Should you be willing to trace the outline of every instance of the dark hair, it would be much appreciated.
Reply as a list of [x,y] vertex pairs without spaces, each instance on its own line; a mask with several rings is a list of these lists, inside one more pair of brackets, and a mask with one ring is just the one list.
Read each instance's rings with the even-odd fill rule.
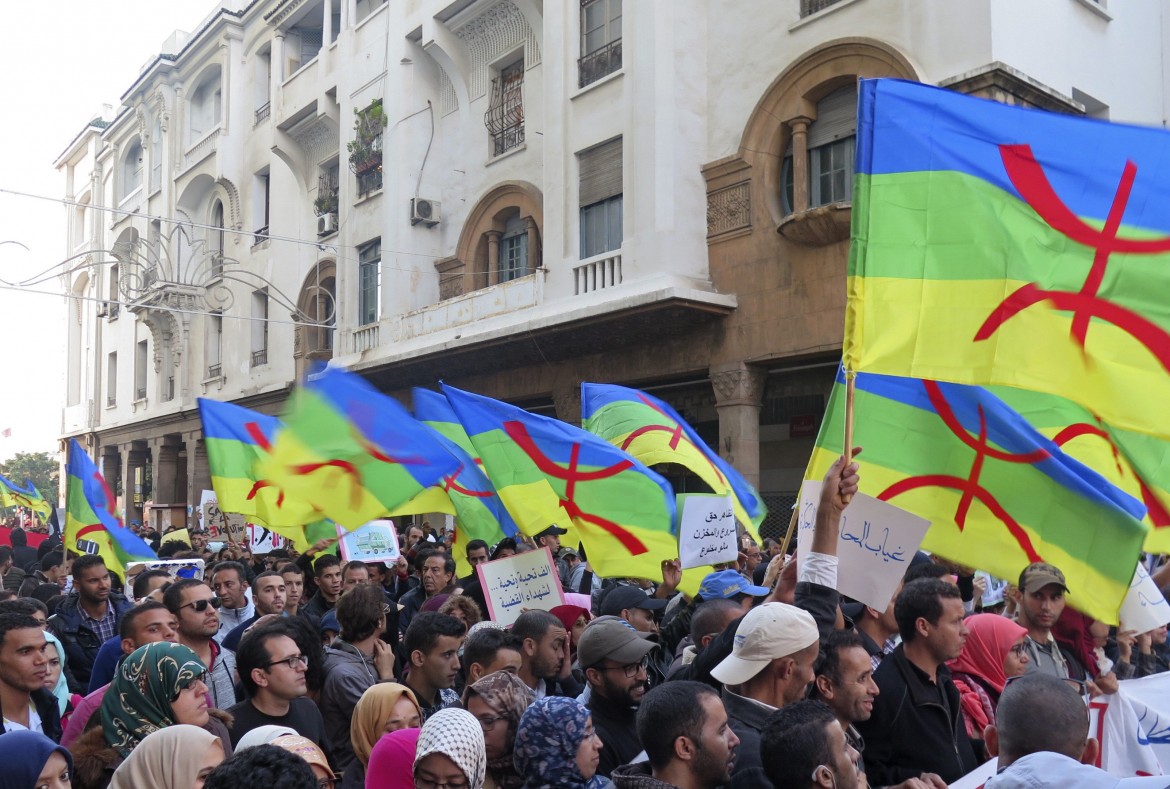
[[706,600],[697,606],[692,617],[690,635],[697,650],[702,650],[701,637],[717,631],[722,631],[724,623],[730,621],[727,616],[734,611],[737,615],[742,609],[740,604],[731,599],[716,598],[711,600]]
[[149,611],[161,609],[166,609],[166,606],[159,602],[152,600],[145,600],[129,609],[123,614],[118,627],[118,633],[120,638],[125,639],[133,639],[136,628],[136,620],[141,616]]
[[238,751],[219,765],[208,775],[204,784],[205,789],[237,789],[242,786],[261,787],[268,789],[317,789],[318,782],[307,761],[291,752],[270,743]]
[[13,547],[23,547],[27,546],[27,536],[25,531],[22,528],[18,527],[12,530],[10,536],[10,542]]
[[297,616],[281,618],[265,626],[265,628],[281,631],[296,642],[302,654],[309,658],[306,673],[306,683],[309,691],[319,691],[323,686],[325,677],[324,652],[320,634],[313,622],[308,619]]
[[163,541],[157,553],[160,558],[170,558],[182,551],[188,550],[191,547],[179,539],[172,538],[167,540]]
[[461,638],[466,632],[466,626],[454,616],[432,612],[421,612],[412,619],[404,634],[404,649],[408,658],[417,650],[425,654],[430,652],[442,636]]
[[210,579],[213,584],[216,575],[225,570],[233,570],[237,573],[238,581],[241,585],[247,585],[247,571],[245,567],[242,563],[232,560],[225,560],[215,564],[210,574]]
[[17,599],[17,592],[9,589],[0,588],[0,602]]
[[507,649],[522,652],[522,641],[516,635],[509,631],[495,628],[481,628],[469,636],[464,645],[462,663],[465,670],[474,663],[485,667],[493,663],[500,649]]
[[855,630],[831,630],[822,640],[815,671],[816,675],[826,676],[835,685],[840,685],[844,681],[841,672],[841,653],[850,648],[864,648],[863,641]]
[[384,615],[385,601],[384,594],[381,588],[369,585],[358,585],[341,595],[337,602],[335,609],[336,616],[341,628],[340,637],[347,642],[361,641],[376,633],[381,619]]
[[94,554],[83,554],[76,559],[72,566],[72,574],[75,580],[79,579],[84,572],[92,567],[100,565],[105,569],[105,564],[104,560],[100,555]]
[[418,549],[413,560],[413,567],[415,571],[421,574],[425,561],[432,556],[436,555],[440,552],[432,547],[426,547]]
[[701,748],[702,730],[707,718],[700,698],[707,695],[719,699],[718,695],[712,687],[699,681],[679,680],[664,683],[650,690],[643,698],[637,712],[636,723],[638,740],[647,754],[651,766],[656,770],[665,767],[674,758],[674,743],[678,737],[685,736]]
[[490,555],[490,559],[495,560],[504,549],[512,550],[514,553],[517,549],[517,543],[514,538],[506,537],[496,544]]
[[488,550],[488,544],[483,539],[475,539],[468,542],[465,548],[465,555],[470,555],[471,552],[475,550],[481,549]]
[[946,568],[931,561],[921,561],[916,564],[912,564],[907,570],[903,578],[903,583],[910,583],[917,580],[925,578],[932,579],[942,579],[951,574]]
[[563,627],[562,622],[554,615],[544,610],[532,610],[521,614],[512,626],[512,633],[518,637],[521,642],[530,638],[538,642],[543,639],[551,627]]
[[13,613],[5,612],[0,615],[0,647],[2,647],[7,634],[10,630],[33,628],[40,630],[42,629],[42,624],[30,615],[23,613]]
[[46,602],[33,597],[23,597],[17,599],[25,602],[34,609],[44,614],[47,618],[50,613]]
[[266,625],[246,633],[239,642],[236,654],[236,665],[240,682],[249,698],[255,697],[258,687],[251,674],[254,669],[267,669],[272,657],[266,645],[269,641],[277,637],[291,637],[286,629]]
[[258,588],[258,583],[261,579],[273,577],[279,578],[283,584],[283,577],[278,573],[274,571],[266,571],[257,575],[253,580],[251,586],[254,595]]
[[429,558],[439,557],[443,559],[444,563],[444,572],[453,576],[456,571],[456,561],[451,554],[441,551],[432,551],[419,563],[420,573],[426,562]]
[[49,607],[51,611],[55,611],[55,605],[54,598],[64,599],[60,586],[54,583],[41,583],[36,586],[28,596],[33,599],[42,602]]
[[1088,724],[1084,700],[1065,680],[1038,672],[1033,672],[1011,680],[1005,687],[996,709],[995,720],[999,738],[999,751],[1001,756],[1013,761],[1033,753],[1048,751],[1062,754],[1079,761],[1088,736]]
[[8,562],[14,560],[14,553],[11,546],[0,546],[0,565]]
[[64,562],[63,554],[59,551],[50,551],[41,558],[40,566],[41,572],[47,572],[53,568],[62,565]]
[[917,635],[916,623],[919,618],[923,618],[933,625],[937,624],[943,612],[942,599],[962,599],[957,585],[939,579],[923,578],[905,584],[895,603],[894,614],[903,643],[911,643]]
[[304,570],[298,565],[292,562],[288,562],[280,565],[277,569],[277,572],[282,576],[286,573],[295,572],[302,576],[302,583],[304,580]]
[[326,569],[333,566],[339,566],[341,563],[337,556],[330,554],[323,554],[313,561],[313,569],[315,577],[321,577]]
[[183,593],[186,588],[202,587],[207,588],[207,585],[203,581],[192,578],[180,579],[170,585],[164,593],[162,602],[172,613],[178,616],[182,605]]
[[34,600],[30,598],[17,598],[0,602],[0,614],[17,614],[32,617],[38,610],[47,614],[47,610],[43,602]]
[[342,569],[343,577],[347,571],[359,569],[364,570],[368,575],[370,574],[369,569],[365,563],[355,560],[348,561],[350,562],[345,563]]
[[159,569],[154,569],[140,573],[135,579],[132,585],[132,592],[135,599],[141,599],[147,594],[147,590],[150,580],[157,578],[171,578],[170,573],[165,570]]
[[824,702],[817,700],[800,700],[777,710],[769,715],[761,732],[760,749],[764,771],[775,789],[807,789],[812,775],[819,765],[833,765],[831,746],[826,728],[837,719],[832,710]]

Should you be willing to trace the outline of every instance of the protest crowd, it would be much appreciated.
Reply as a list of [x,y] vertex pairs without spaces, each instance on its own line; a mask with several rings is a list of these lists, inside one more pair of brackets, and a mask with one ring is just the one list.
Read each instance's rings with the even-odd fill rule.
[[[479,574],[457,577],[451,534],[412,524],[401,535],[401,558],[396,564],[343,562],[321,541],[302,554],[283,548],[255,557],[244,545],[212,543],[197,529],[186,544],[134,527],[165,558],[205,560],[204,578],[176,578],[162,569],[139,572],[125,586],[98,555],[75,556],[51,538],[30,550],[20,528],[0,550],[3,591],[0,606],[0,787],[217,789],[221,787],[491,789],[645,789],[738,787],[788,789],[883,787],[942,789],[996,756],[999,769],[989,787],[1119,785],[1096,766],[1085,707],[1089,695],[1114,693],[1119,681],[1167,670],[1167,631],[1119,632],[1065,606],[1066,576],[1051,564],[1030,564],[998,600],[987,594],[997,579],[918,553],[884,611],[844,598],[837,589],[840,520],[859,484],[858,466],[841,458],[825,476],[810,549],[798,562],[769,539],[762,546],[743,533],[738,558],[707,573],[696,595],[681,594],[679,560],[662,561],[662,580],[596,577],[581,549],[560,546],[561,528],[491,546],[476,539],[464,546],[470,567],[534,550],[552,556],[566,604],[524,610],[509,628],[497,624]],[[1163,787],[1165,778],[1132,779]]]

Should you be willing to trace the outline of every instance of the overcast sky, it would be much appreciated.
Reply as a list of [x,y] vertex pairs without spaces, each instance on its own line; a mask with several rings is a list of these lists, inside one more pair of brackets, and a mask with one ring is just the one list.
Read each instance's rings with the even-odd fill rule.
[[[176,29],[191,31],[217,6],[237,7],[239,3],[208,0],[65,0],[61,2],[34,2],[21,5],[19,30],[12,28],[0,53],[0,74],[4,75],[3,99],[8,110],[0,131],[0,188],[59,198],[65,197],[64,176],[53,169],[53,162],[88,121],[99,113],[103,103],[115,105],[146,63],[159,53],[163,41]],[[0,461],[18,452],[56,451],[60,437],[65,375],[65,303],[59,283],[55,280],[38,287],[56,295],[37,295],[0,288],[0,337],[5,345],[4,386],[0,402],[0,433],[11,428],[11,438],[0,437]],[[0,242],[19,241],[28,251],[12,243],[0,243],[0,280],[20,281],[60,263],[65,255],[65,208],[59,204],[0,194]]]

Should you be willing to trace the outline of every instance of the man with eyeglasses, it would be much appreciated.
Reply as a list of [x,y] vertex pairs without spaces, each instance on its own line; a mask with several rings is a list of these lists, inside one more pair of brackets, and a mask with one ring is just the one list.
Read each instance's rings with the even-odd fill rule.
[[209,670],[210,678],[208,684],[212,699],[212,706],[221,710],[225,710],[236,704],[239,699],[235,691],[235,656],[231,652],[222,648],[215,638],[221,627],[217,609],[218,602],[206,584],[196,579],[180,579],[170,586],[163,595],[163,603],[178,620],[178,642],[192,649]]
[[281,623],[258,627],[243,637],[237,651],[237,671],[248,698],[228,710],[235,720],[228,731],[234,748],[243,735],[254,728],[267,725],[286,726],[313,742],[328,754],[329,744],[321,712],[312,701],[305,697],[308,660]]
[[598,773],[608,778],[616,767],[630,762],[640,751],[636,721],[638,708],[648,688],[647,661],[658,645],[646,639],[628,622],[615,618],[594,620],[585,629],[578,644],[578,660],[584,670],[590,693],[588,704],[596,732],[602,743]]

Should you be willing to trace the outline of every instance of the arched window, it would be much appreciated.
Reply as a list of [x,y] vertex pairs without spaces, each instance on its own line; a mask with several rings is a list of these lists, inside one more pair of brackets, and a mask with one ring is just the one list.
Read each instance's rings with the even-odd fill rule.
[[222,89],[220,68],[216,67],[210,70],[201,80],[189,96],[189,131],[188,144],[193,144],[222,122]]
[[224,227],[224,209],[222,201],[216,200],[212,207],[208,244],[208,252],[212,256],[211,271],[214,278],[222,276],[223,269],[224,245],[225,238]]
[[[805,145],[807,161],[808,208],[837,203],[851,202],[854,168],[857,90],[856,84],[834,90],[816,104],[817,118],[807,126]],[[793,150],[797,135],[790,140],[783,167],[784,205],[786,214],[795,212]]]
[[445,299],[533,274],[542,264],[543,197],[533,185],[518,182],[504,184],[492,190],[481,199],[470,213],[462,231],[455,260],[436,263],[440,275],[440,298]]
[[141,187],[142,181],[143,159],[143,150],[140,139],[136,138],[127,145],[125,154],[122,160],[121,171],[121,187],[119,198],[124,200],[135,191]]

